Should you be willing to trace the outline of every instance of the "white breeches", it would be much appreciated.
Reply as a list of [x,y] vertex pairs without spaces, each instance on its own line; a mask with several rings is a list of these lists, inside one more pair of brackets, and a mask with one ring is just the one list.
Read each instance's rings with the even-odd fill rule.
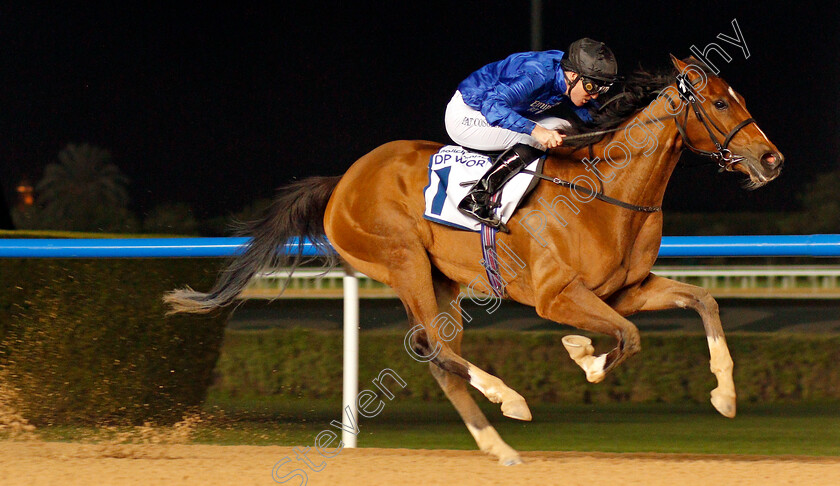
[[[544,150],[546,149],[530,135],[490,125],[481,113],[465,104],[459,91],[456,92],[448,104],[445,115],[445,124],[447,132],[454,142],[465,147],[478,150],[489,151],[505,150],[518,143],[526,144]],[[571,123],[564,119],[553,117],[531,119],[544,128],[563,131],[571,127]]]

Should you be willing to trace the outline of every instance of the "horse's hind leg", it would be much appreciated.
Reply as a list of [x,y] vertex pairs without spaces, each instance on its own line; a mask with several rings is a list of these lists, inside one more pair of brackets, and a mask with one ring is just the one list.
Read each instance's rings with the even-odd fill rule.
[[[521,463],[520,456],[515,450],[505,443],[483,414],[467,390],[467,382],[458,375],[444,370],[434,363],[430,363],[430,370],[444,392],[458,412],[481,450],[495,456],[501,465],[513,465]],[[453,316],[461,328],[461,315],[459,306],[453,309],[450,303],[456,300],[459,287],[456,283],[439,274],[435,278],[435,293],[440,313],[446,312]],[[460,348],[463,332],[459,332],[449,343],[454,353],[460,354]]]
[[469,362],[452,349],[450,343],[453,339],[451,326],[458,326],[456,335],[460,333],[460,323],[453,320],[452,313],[439,313],[432,275],[432,267],[424,251],[406,256],[404,260],[406,267],[401,267],[398,272],[392,268],[390,281],[386,282],[395,290],[413,320],[422,324],[423,330],[411,330],[411,346],[417,358],[424,357],[423,361],[430,361],[442,369],[465,380],[481,392],[493,403],[501,403],[501,410],[505,416],[521,420],[531,420],[532,415],[523,397],[503,383],[500,379],[488,373]]

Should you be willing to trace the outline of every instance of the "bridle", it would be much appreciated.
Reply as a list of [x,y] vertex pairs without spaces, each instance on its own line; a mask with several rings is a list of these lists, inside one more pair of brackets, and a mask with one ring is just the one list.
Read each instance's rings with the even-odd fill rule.
[[[700,149],[693,144],[689,138],[685,128],[688,120],[689,111],[686,107],[682,122],[675,116],[675,123],[687,148],[696,154],[712,158],[723,170],[732,171],[732,166],[746,158],[734,154],[728,149],[728,145],[737,133],[749,124],[756,123],[755,119],[751,117],[739,122],[728,134],[716,125],[700,102],[693,83],[688,80],[687,74],[677,74],[676,83],[680,99],[690,105],[700,123],[704,126],[716,148],[716,152],[707,151]],[[712,128],[725,138],[722,144],[712,129]],[[669,102],[673,103],[669,97]]]

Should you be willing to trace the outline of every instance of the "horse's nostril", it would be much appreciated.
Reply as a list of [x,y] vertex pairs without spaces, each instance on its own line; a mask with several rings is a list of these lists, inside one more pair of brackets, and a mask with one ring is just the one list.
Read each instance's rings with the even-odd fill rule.
[[780,154],[774,153],[765,153],[761,158],[761,162],[763,166],[770,170],[772,170],[780,166],[783,160]]

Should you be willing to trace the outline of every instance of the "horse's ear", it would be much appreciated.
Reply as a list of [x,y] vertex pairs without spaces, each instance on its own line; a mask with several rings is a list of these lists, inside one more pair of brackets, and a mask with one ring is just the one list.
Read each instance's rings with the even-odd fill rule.
[[686,60],[687,63],[690,64],[698,65],[702,64],[706,64],[699,60],[692,54]]
[[677,58],[672,54],[670,54],[671,61],[678,72],[683,72],[683,71],[687,66],[687,64],[681,60]]
[[670,54],[671,60],[674,66],[679,72],[683,73],[688,66],[694,66],[700,69],[704,69],[707,67],[705,63],[699,60],[693,55],[691,55],[683,60],[678,59],[672,54]]

